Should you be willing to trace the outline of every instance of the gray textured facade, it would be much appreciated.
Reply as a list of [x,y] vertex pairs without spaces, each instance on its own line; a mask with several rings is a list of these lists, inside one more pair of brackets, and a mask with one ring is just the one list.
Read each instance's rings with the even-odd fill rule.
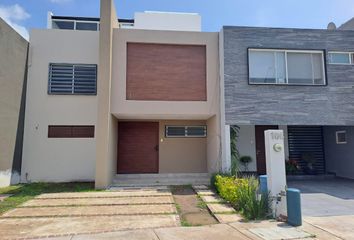
[[235,27],[223,27],[221,40],[224,47],[224,65],[222,69],[225,87],[225,114],[226,124],[279,125],[354,125],[354,65],[336,65],[326,64],[326,79],[327,85],[323,86],[266,85],[248,85],[248,48],[265,48],[311,50],[324,50],[327,63],[327,51],[347,51],[354,52],[354,31],[330,30],[292,29],[268,28]]
[[[323,135],[325,147],[325,151],[326,167],[327,172],[336,174],[336,176],[354,179],[354,163],[353,159],[354,139],[354,127],[343,126],[341,127],[335,126],[323,127]],[[347,144],[336,144],[336,131],[342,131],[346,131],[346,136]]]

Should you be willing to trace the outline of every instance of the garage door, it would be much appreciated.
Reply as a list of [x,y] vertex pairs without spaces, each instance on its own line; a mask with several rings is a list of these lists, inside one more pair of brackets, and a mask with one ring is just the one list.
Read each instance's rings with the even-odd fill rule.
[[118,174],[158,173],[158,141],[159,123],[155,122],[119,122],[118,127],[118,149],[117,172]]

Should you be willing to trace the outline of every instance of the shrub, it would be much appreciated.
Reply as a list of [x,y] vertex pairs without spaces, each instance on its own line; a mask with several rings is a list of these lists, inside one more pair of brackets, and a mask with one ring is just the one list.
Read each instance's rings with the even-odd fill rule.
[[215,186],[217,191],[221,197],[227,201],[248,220],[261,219],[267,218],[270,212],[270,203],[269,199],[268,194],[259,195],[259,185],[258,181],[255,177],[237,178],[233,176],[229,176],[215,175]]
[[260,195],[259,193],[259,183],[257,179],[253,177],[245,178],[246,183],[239,186],[236,191],[239,198],[240,211],[243,216],[248,220],[263,219],[267,218],[270,212],[270,203],[268,194],[264,194]]

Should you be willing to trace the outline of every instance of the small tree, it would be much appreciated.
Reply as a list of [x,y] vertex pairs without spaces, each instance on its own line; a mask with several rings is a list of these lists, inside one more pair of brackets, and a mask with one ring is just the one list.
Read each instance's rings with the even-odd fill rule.
[[248,156],[242,156],[241,158],[240,156],[240,161],[243,166],[244,166],[244,169],[247,173],[248,169],[248,166],[251,161],[252,161],[252,157]]

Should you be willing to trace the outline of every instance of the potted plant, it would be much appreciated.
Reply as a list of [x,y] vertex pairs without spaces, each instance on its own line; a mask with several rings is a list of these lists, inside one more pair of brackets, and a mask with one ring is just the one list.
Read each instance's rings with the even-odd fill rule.
[[245,172],[249,171],[248,170],[248,166],[251,161],[252,161],[252,157],[248,156],[241,156],[243,157],[239,157],[241,158],[239,159],[241,163],[244,167]]
[[300,167],[297,161],[296,160],[288,159],[290,160],[286,160],[286,174],[289,175],[294,175],[298,173],[300,169]]
[[314,175],[316,174],[316,168],[315,170],[314,165],[316,162],[316,158],[314,154],[315,153],[310,152],[306,152],[302,154],[302,162],[303,160],[306,164],[307,163],[304,169],[305,174]]

